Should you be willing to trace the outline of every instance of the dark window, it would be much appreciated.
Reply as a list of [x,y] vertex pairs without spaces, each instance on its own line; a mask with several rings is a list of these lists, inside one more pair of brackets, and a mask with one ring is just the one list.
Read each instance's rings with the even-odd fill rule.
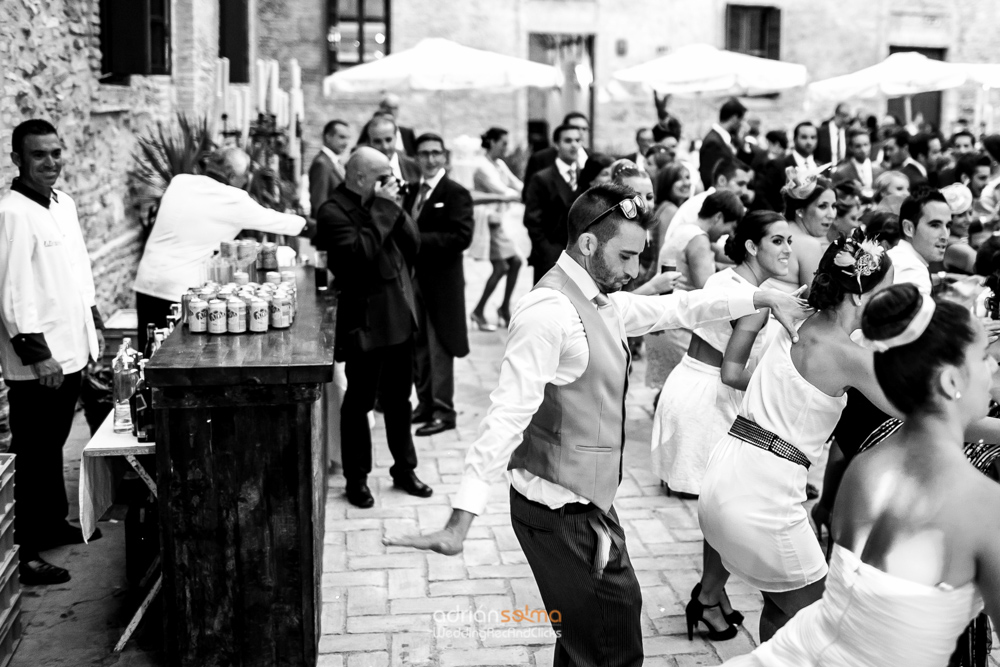
[[726,50],[747,54],[752,56],[779,60],[780,54],[781,11],[775,7],[758,6],[728,5],[726,19]]
[[249,17],[248,0],[220,0],[219,45],[219,56],[228,58],[230,63],[229,83],[250,83],[249,44]]
[[342,68],[379,59],[390,52],[390,0],[327,0],[328,12],[328,71],[333,72]]
[[169,74],[171,61],[170,42],[169,0],[100,0],[102,71],[102,83],[125,83],[130,75]]

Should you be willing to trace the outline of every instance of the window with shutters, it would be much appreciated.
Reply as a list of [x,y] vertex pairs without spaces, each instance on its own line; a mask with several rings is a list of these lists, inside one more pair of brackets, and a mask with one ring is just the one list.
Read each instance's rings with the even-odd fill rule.
[[102,59],[102,83],[127,83],[129,75],[169,74],[171,69],[170,34],[170,0],[100,0],[100,20],[101,30],[100,39]]
[[346,67],[382,58],[390,52],[390,0],[327,0],[328,14],[328,72],[333,72]]
[[747,54],[752,56],[779,60],[780,56],[781,14],[779,8],[764,6],[728,5],[726,19],[726,50]]
[[250,83],[249,6],[248,0],[219,0],[219,56],[229,59],[230,83]]

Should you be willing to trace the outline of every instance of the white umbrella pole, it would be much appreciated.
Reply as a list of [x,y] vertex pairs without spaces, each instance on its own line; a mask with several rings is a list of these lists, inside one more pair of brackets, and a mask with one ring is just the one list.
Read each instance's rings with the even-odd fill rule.
[[905,126],[909,126],[912,122],[913,118],[912,107],[912,95],[904,95],[904,113],[905,117],[904,124]]

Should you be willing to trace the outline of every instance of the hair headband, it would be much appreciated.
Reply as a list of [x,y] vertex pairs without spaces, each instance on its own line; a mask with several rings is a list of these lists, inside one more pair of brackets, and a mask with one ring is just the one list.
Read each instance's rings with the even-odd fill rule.
[[884,352],[892,348],[903,346],[916,341],[926,330],[936,309],[936,303],[933,298],[927,295],[922,295],[922,302],[918,311],[910,321],[904,331],[896,336],[883,340],[876,340],[864,339],[864,346],[875,352]]
[[806,167],[798,167],[790,166],[785,168],[786,180],[786,184],[782,187],[781,192],[794,199],[802,200],[808,198],[815,189],[820,175],[833,166],[832,162],[813,169]]

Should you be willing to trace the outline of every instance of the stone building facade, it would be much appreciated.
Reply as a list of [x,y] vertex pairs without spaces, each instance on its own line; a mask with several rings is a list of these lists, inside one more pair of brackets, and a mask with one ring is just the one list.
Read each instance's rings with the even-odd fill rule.
[[63,176],[57,186],[75,198],[94,271],[99,307],[106,317],[117,308],[133,306],[132,283],[142,246],[141,213],[130,196],[130,179],[136,135],[158,121],[170,121],[177,110],[196,115],[208,113],[214,103],[214,76],[218,39],[218,0],[172,0],[170,23],[171,74],[130,77],[125,85],[102,84],[100,0],[2,0],[0,34],[0,192],[6,189],[17,172],[8,159],[12,129],[22,120],[35,117],[47,119],[56,126],[65,144]]
[[[537,94],[473,95],[415,93],[403,96],[402,122],[419,130],[442,131],[448,140],[462,134],[476,136],[492,124],[511,129],[513,145],[525,143],[528,121],[543,119],[553,124],[571,105],[593,113],[594,145],[611,152],[632,150],[634,130],[655,120],[651,94],[626,94],[611,83],[614,71],[644,62],[685,44],[706,43],[725,48],[729,11],[759,8],[778,11],[778,48],[781,59],[807,65],[811,81],[844,74],[882,61],[894,47],[943,49],[945,60],[960,62],[990,62],[1000,51],[1000,4],[992,0],[702,0],[436,0],[390,0],[390,51],[407,49],[426,37],[444,37],[463,44],[525,58],[537,58],[535,47],[539,36],[554,37],[581,36],[591,44],[594,101],[592,108],[582,94],[553,98],[539,107]],[[325,74],[330,9],[349,0],[260,0],[261,50],[278,58],[286,54],[309,64],[308,78],[303,71],[303,87],[307,87],[305,139],[310,158],[318,147],[318,137],[323,121],[340,116],[359,129],[376,105],[378,95],[340,95],[335,99],[323,99],[320,81]],[[832,105],[810,103],[801,90],[769,99],[748,100],[747,104],[765,129],[788,128],[803,118],[823,119],[832,115]],[[670,108],[686,122],[687,139],[696,137],[714,121],[718,99],[672,99]],[[970,85],[943,95],[941,126],[947,130],[958,117],[973,118],[977,91]],[[857,102],[871,113],[884,114],[884,102]]]

